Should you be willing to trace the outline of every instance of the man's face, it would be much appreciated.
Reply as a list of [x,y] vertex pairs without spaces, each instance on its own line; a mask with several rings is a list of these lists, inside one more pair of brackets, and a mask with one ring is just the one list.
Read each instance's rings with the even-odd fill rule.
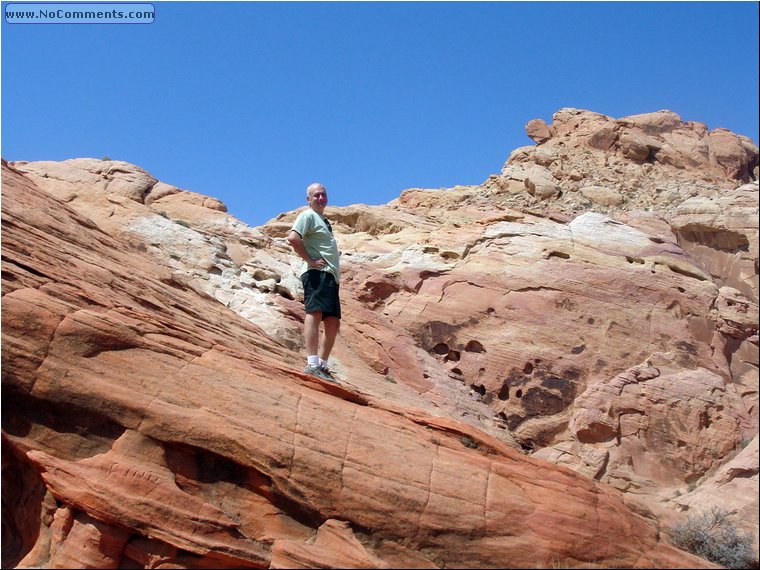
[[328,202],[327,192],[324,187],[317,187],[310,190],[309,195],[307,199],[309,204],[311,208],[320,213],[322,213],[324,209]]

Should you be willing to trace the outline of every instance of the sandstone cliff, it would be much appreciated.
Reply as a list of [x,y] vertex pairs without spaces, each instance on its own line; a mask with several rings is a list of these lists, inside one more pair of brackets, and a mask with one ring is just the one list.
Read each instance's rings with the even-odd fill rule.
[[296,261],[283,238],[297,211],[253,229],[228,214],[222,202],[156,180],[136,165],[91,159],[2,164],[3,566],[34,567],[623,567],[708,567],[709,563],[669,547],[666,529],[682,515],[719,504],[731,510],[739,527],[758,534],[758,148],[747,138],[687,121],[668,111],[617,119],[582,110],[561,109],[550,124],[532,120],[525,128],[537,145],[514,150],[501,171],[477,186],[407,190],[387,205],[327,208],[342,250],[344,318],[334,358],[343,386],[326,385],[302,373],[301,324],[303,316]]

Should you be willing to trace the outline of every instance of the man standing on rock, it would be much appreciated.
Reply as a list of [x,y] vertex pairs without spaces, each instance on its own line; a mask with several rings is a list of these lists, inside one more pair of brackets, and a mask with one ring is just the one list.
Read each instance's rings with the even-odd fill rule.
[[[304,372],[328,381],[337,383],[328,366],[328,359],[340,327],[341,312],[339,294],[339,250],[329,222],[323,214],[328,201],[326,189],[321,183],[314,183],[307,187],[306,199],[310,207],[298,215],[287,238],[296,253],[303,261],[301,269],[301,279],[304,289],[305,320],[304,325],[304,339],[307,356],[307,365]],[[324,323],[324,333],[321,339],[319,333],[320,322]]]

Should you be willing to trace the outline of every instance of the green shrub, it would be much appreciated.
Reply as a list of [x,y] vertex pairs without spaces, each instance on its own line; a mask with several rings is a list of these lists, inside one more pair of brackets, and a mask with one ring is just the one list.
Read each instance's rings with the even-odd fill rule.
[[459,438],[461,443],[465,446],[469,448],[473,448],[474,449],[478,447],[477,443],[470,437],[466,435],[463,435]]
[[721,507],[712,507],[709,512],[690,516],[684,521],[677,523],[671,530],[671,535],[674,545],[683,550],[690,552],[727,568],[736,569],[757,568],[758,562],[754,554],[754,538],[750,533],[742,534],[738,532],[735,526],[729,519],[729,513]]

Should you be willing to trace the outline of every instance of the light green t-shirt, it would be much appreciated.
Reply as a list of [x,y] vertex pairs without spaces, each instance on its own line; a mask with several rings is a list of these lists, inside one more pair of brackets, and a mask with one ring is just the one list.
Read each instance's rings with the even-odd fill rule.
[[[322,216],[309,207],[298,215],[291,229],[297,232],[303,240],[307,253],[315,260],[322,258],[328,263],[324,270],[331,272],[338,284],[340,278],[339,261],[339,250],[328,221]],[[301,270],[302,275],[309,269],[308,264],[303,262]]]

